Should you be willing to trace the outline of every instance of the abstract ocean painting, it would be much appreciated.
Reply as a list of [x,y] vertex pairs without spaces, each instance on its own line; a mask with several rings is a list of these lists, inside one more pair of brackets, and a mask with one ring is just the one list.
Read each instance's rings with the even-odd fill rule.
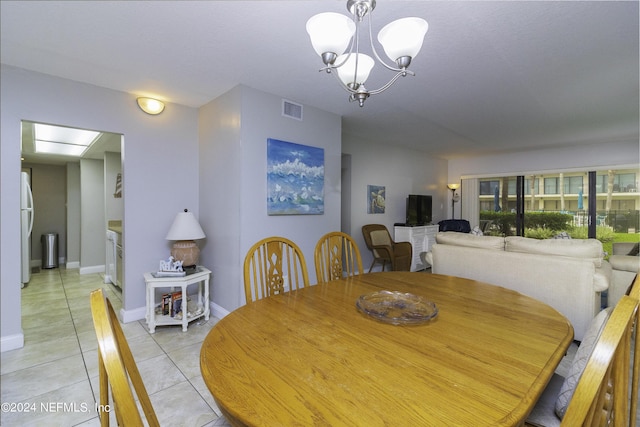
[[268,138],[267,143],[267,207],[268,215],[315,215],[324,213],[324,149]]

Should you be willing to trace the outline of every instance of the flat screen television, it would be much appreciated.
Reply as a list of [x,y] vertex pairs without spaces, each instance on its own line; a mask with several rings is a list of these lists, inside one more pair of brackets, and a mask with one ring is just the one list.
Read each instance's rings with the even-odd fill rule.
[[406,203],[406,224],[411,226],[420,225],[427,225],[431,223],[432,219],[432,195],[408,195]]

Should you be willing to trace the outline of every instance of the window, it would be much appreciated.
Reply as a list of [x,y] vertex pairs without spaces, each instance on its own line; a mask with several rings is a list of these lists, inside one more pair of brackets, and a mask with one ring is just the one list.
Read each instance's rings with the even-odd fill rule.
[[[638,180],[640,174],[637,169],[582,172],[576,171],[519,176],[524,182],[524,196],[521,200],[525,235],[537,236],[544,239],[557,230],[544,230],[549,228],[546,223],[537,224],[536,219],[548,213],[556,212],[568,215],[567,229],[575,236],[588,236],[584,231],[590,223],[588,235],[613,231],[617,233],[637,233],[640,228],[640,186]],[[517,176],[497,176],[478,180],[480,220],[491,220],[493,225],[489,232],[506,235],[519,233],[515,217],[518,205],[516,194]],[[590,178],[595,185],[595,211],[591,212],[589,205],[589,190]]]

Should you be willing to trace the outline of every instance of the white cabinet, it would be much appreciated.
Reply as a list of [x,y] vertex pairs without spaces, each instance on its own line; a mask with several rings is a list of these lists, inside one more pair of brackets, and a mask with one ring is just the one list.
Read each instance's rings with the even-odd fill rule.
[[439,229],[439,225],[430,225],[426,226],[394,226],[394,240],[397,242],[410,242],[412,246],[412,256],[411,271],[417,271],[426,269],[431,267],[426,262],[424,256],[435,242],[435,237]]

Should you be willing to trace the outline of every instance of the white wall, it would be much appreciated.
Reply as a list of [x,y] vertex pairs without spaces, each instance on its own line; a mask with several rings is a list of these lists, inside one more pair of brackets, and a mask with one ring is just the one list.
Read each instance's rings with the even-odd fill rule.
[[20,150],[20,120],[28,120],[124,134],[123,171],[125,270],[125,285],[122,315],[125,321],[144,318],[145,290],[143,272],[155,270],[159,260],[168,256],[171,244],[164,238],[176,214],[186,206],[198,212],[198,166],[197,109],[169,103],[161,115],[151,116],[144,113],[136,106],[135,95],[1,65],[0,74],[0,212],[2,220],[0,227],[0,342],[2,351],[21,346],[23,338],[20,319],[20,251],[14,249],[20,245],[19,192]]
[[84,274],[104,272],[105,268],[106,249],[104,244],[106,236],[104,165],[104,161],[96,159],[81,159],[80,164],[80,199],[81,207],[80,230],[80,274]]
[[[351,155],[351,227],[350,234],[354,237],[362,255],[363,267],[367,272],[373,259],[371,252],[366,247],[361,229],[364,224],[378,223],[386,225],[393,238],[394,232],[394,223],[405,223],[406,197],[410,194],[424,194],[433,196],[433,224],[446,218],[446,208],[450,191],[446,188],[447,168],[447,160],[435,158],[423,152],[405,148],[388,146],[381,142],[375,142],[368,140],[360,140],[351,135],[343,135],[343,152]],[[385,186],[386,202],[384,214],[367,214],[367,189],[368,185]],[[375,269],[380,270],[380,264]]]
[[66,168],[67,183],[66,192],[66,199],[67,207],[66,211],[67,231],[67,268],[80,268],[80,221],[81,217],[80,198],[80,170],[79,163],[67,163]]
[[66,167],[61,165],[31,164],[26,163],[22,165],[31,169],[31,179],[34,202],[34,222],[32,236],[31,266],[41,266],[42,252],[41,236],[46,233],[58,233],[58,257],[66,260]]
[[118,198],[114,197],[116,186],[117,174],[122,172],[122,165],[120,153],[112,152],[106,152],[104,156],[104,162],[105,166],[104,170],[105,194],[105,218],[107,221],[112,220],[122,220],[124,213],[124,205],[123,198]]
[[[200,163],[201,167],[200,200],[200,221],[207,235],[206,243],[201,249],[201,261],[213,271],[211,294],[213,303],[225,310],[230,311],[244,304],[242,264],[248,248],[261,238],[277,235],[287,237],[299,245],[305,255],[311,283],[316,283],[313,262],[313,252],[316,242],[323,234],[340,229],[340,174],[341,154],[340,143],[341,121],[339,116],[304,105],[303,122],[281,116],[282,98],[246,87],[239,86],[203,107],[200,112]],[[325,181],[324,188],[325,210],[323,215],[302,215],[268,216],[266,205],[266,150],[268,138],[323,148],[325,157]]]
[[611,166],[636,165],[640,162],[640,145],[637,140],[610,142],[604,141],[600,144],[577,147],[564,147],[541,149],[515,153],[490,155],[479,157],[449,160],[449,179],[453,182],[458,182],[461,177],[471,177],[492,176],[492,174],[501,174],[520,175],[529,172],[554,171],[564,171],[575,169],[584,171],[605,169]]

